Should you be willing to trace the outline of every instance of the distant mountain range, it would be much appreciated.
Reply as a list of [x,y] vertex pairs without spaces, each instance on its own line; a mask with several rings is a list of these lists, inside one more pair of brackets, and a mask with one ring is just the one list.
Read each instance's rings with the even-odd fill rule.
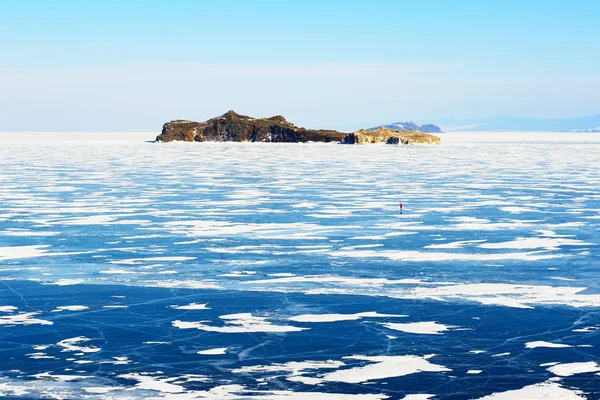
[[458,120],[457,119],[436,121],[446,132],[458,131],[515,131],[530,132],[534,131],[545,132],[600,132],[600,114],[594,116],[575,118],[553,119],[519,118],[504,116]]
[[[380,125],[386,128],[394,130],[419,131],[426,133],[442,133],[441,128],[435,125],[431,124],[418,125],[412,122],[395,122],[395,123],[384,125]],[[375,130],[380,127],[374,127],[367,130]]]

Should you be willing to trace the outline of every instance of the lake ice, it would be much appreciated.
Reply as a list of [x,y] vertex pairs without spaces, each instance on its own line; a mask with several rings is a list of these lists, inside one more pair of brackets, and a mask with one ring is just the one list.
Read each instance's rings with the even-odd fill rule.
[[442,146],[226,143],[152,143],[153,134],[1,134],[0,158],[0,397],[26,398],[113,399],[598,399],[600,392],[600,135],[588,134],[445,134]]

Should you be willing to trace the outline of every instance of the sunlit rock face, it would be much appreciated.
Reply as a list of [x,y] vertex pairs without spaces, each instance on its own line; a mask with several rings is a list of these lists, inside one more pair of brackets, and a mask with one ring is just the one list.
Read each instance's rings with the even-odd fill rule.
[[282,116],[276,116],[268,118],[255,118],[238,114],[233,111],[229,111],[221,116],[213,118],[203,122],[197,122],[182,120],[177,120],[165,123],[161,134],[156,138],[156,142],[185,141],[193,141],[200,142],[209,141],[224,142],[228,141],[239,142],[325,142],[340,141],[344,139],[346,133],[329,130],[311,130],[296,126],[288,121]]
[[399,144],[441,144],[441,139],[437,136],[417,131],[397,130],[390,129],[383,126],[372,130],[366,130],[362,129],[358,131],[348,134],[344,139],[344,143],[351,144],[367,144],[376,143]]
[[[418,131],[426,133],[444,133],[439,126],[431,124],[425,124],[421,125],[410,122],[396,122],[388,125],[383,125],[384,127],[395,130]],[[374,130],[379,128],[371,128]]]

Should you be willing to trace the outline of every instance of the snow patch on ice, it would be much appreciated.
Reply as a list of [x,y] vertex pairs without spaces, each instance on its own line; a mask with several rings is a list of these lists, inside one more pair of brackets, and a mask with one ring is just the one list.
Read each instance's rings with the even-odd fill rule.
[[170,305],[169,307],[174,309],[183,310],[206,310],[211,308],[207,307],[207,303],[191,303],[187,305]]
[[571,345],[555,343],[548,342],[542,341],[535,341],[531,342],[527,342],[525,345],[526,348],[530,348],[532,349],[541,347],[544,348],[565,348],[572,347]]
[[476,400],[537,400],[541,399],[548,400],[586,400],[581,391],[577,390],[566,389],[558,383],[549,381],[531,385],[529,385],[519,389],[496,393],[482,397]]
[[60,306],[56,307],[57,308],[51,311],[53,312],[72,311],[82,311],[87,310],[90,308],[89,307],[81,305],[72,305],[68,306]]
[[402,323],[387,323],[383,324],[386,328],[408,333],[419,334],[438,335],[442,333],[451,329],[458,328],[455,326],[442,324],[434,321],[428,321],[424,322]]
[[177,320],[172,322],[172,326],[182,329],[195,329],[214,332],[227,333],[240,333],[263,332],[278,333],[295,332],[310,329],[286,325],[275,325],[268,321],[266,317],[253,316],[251,313],[241,313],[225,315],[218,317],[225,321],[225,326],[216,326],[204,324],[204,321],[196,322],[189,322]]
[[547,369],[549,371],[556,375],[564,377],[570,376],[583,373],[597,372],[600,371],[600,365],[593,361],[588,362],[581,362],[567,363],[557,364]]
[[406,317],[406,315],[385,314],[381,314],[376,312],[361,312],[363,313],[347,314],[306,314],[290,317],[286,319],[288,320],[296,322],[311,322],[315,323],[326,322],[334,322],[341,321],[358,320],[364,318],[389,318]]
[[223,347],[225,348],[215,348],[206,350],[198,351],[197,354],[202,355],[221,355],[226,354],[227,347]]

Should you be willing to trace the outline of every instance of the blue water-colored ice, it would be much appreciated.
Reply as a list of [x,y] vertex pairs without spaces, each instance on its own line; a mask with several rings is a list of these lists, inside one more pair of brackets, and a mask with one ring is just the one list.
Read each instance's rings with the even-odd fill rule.
[[524,399],[599,399],[600,391],[600,141],[596,135],[578,136],[581,140],[545,139],[544,135],[507,141],[454,140],[449,133],[441,146],[223,143],[151,143],[152,135],[92,136],[88,134],[3,134],[0,160],[0,397],[56,399]]

